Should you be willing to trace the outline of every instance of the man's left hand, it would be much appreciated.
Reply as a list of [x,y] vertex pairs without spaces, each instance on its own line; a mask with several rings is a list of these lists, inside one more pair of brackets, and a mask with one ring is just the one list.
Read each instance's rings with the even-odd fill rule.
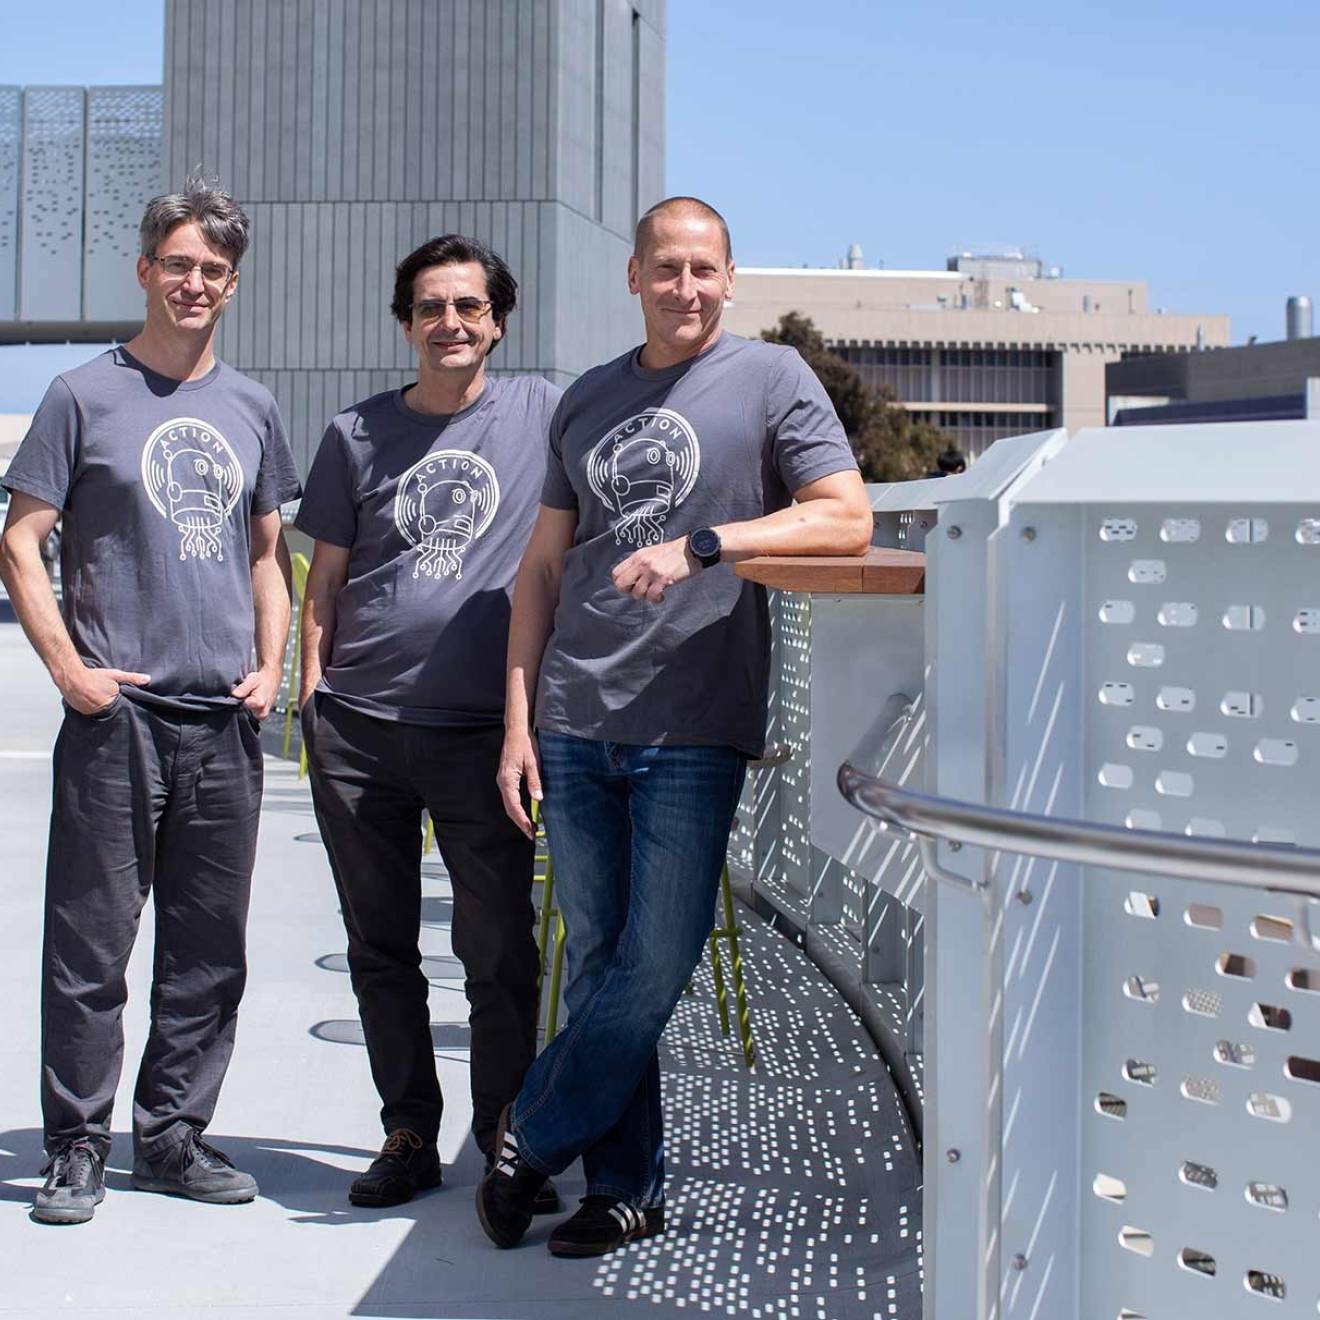
[[231,696],[242,699],[246,709],[260,720],[266,719],[271,712],[280,687],[282,676],[281,672],[259,669],[249,673],[231,692]]
[[698,562],[689,550],[686,536],[674,540],[666,541],[638,550],[619,563],[612,571],[612,580],[617,589],[638,599],[660,602],[667,588],[692,576],[699,568]]

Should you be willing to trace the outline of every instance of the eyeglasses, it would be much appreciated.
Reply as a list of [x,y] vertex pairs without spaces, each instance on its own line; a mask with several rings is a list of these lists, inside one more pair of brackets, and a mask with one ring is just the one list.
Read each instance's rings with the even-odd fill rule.
[[493,306],[492,302],[471,297],[464,297],[451,300],[425,300],[414,304],[414,312],[419,322],[425,324],[437,321],[443,318],[447,307],[452,304],[459,319],[468,324],[478,323]]
[[222,285],[228,281],[235,272],[233,267],[223,263],[207,261],[198,262],[181,255],[158,257],[153,254],[146,259],[157,264],[172,278],[187,279],[194,269],[199,269],[204,283],[210,285]]

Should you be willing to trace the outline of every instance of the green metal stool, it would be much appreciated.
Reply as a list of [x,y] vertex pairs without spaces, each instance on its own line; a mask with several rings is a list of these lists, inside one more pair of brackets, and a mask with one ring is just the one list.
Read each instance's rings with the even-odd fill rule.
[[[727,992],[720,946],[721,941],[728,941],[739,1035],[744,1061],[748,1069],[754,1066],[755,1054],[739,940],[740,928],[736,919],[727,863],[721,872],[720,895],[723,924],[712,931],[708,941],[721,1033],[727,1038],[731,1031]],[[556,930],[553,954],[550,964],[549,992],[550,998],[546,1013],[545,1043],[549,1043],[556,1033],[566,930],[562,916],[554,905],[554,868],[548,850],[544,846],[544,832],[537,822],[538,863],[544,858],[543,889],[538,936],[538,947],[543,985],[550,927],[553,921]],[[533,819],[538,817],[534,804]]]

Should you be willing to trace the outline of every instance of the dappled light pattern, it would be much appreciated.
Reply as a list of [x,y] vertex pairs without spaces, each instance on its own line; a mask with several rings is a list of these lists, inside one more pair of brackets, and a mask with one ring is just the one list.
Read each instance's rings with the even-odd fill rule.
[[681,1001],[664,1039],[670,1230],[662,1237],[632,1246],[599,1264],[593,1283],[611,1301],[651,1303],[664,1311],[810,1320],[872,1320],[879,1317],[913,1320],[920,1314],[920,1164],[902,1106],[876,1051],[847,1008],[799,950],[742,911],[749,995],[759,1061],[753,1073],[743,1068],[735,1041],[718,1035],[708,965],[695,977],[695,994]]

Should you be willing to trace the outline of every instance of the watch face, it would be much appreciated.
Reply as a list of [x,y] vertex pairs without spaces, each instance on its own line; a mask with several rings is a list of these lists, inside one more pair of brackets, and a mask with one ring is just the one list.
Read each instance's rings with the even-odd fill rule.
[[693,554],[698,560],[706,560],[712,557],[719,557],[721,545],[718,535],[711,529],[703,528],[692,533],[689,538],[689,544]]

